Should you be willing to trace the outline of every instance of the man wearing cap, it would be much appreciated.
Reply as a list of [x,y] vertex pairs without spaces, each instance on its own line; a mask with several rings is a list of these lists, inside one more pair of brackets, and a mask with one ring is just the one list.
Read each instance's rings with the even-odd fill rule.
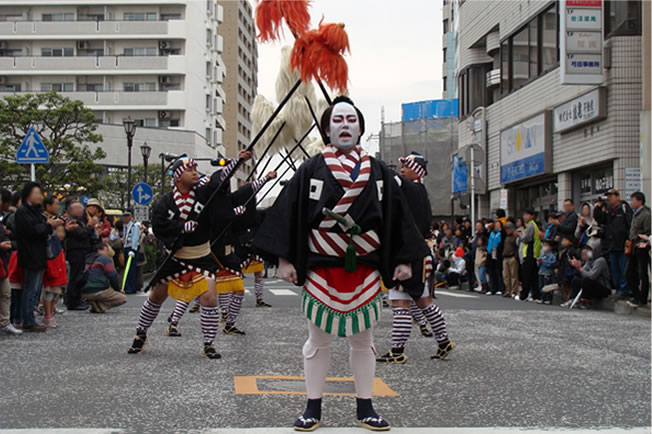
[[133,257],[131,266],[124,272],[128,272],[124,290],[128,294],[133,294],[137,292],[137,281],[136,258],[138,254],[140,235],[140,230],[134,221],[130,211],[124,211],[123,216],[124,229],[122,238],[123,244],[123,250],[125,261],[130,257]]
[[617,294],[622,297],[627,297],[631,292],[628,286],[625,276],[625,271],[627,259],[625,252],[625,244],[629,237],[630,229],[633,217],[632,209],[627,202],[621,200],[620,195],[618,190],[612,188],[607,193],[607,203],[605,209],[597,205],[594,210],[594,217],[597,222],[605,228],[605,236],[602,247],[609,256],[611,272],[611,277],[616,289]]
[[[455,344],[449,340],[445,320],[438,306],[432,302],[428,285],[428,276],[432,271],[432,257],[428,254],[422,273],[426,284],[419,282],[417,289],[421,293],[407,292],[405,283],[389,290],[389,298],[392,303],[393,322],[392,327],[392,347],[389,352],[377,358],[377,362],[397,364],[403,364],[407,362],[407,357],[403,352],[410,335],[412,326],[411,318],[415,312],[415,320],[419,321],[419,317],[425,317],[430,324],[438,344],[437,353],[430,358],[442,360],[455,348]],[[429,236],[431,225],[431,208],[427,192],[423,183],[423,179],[427,174],[427,163],[424,157],[417,153],[413,152],[406,157],[398,158],[402,165],[400,176],[395,177],[396,182],[400,185],[417,227],[425,239]],[[413,301],[417,304],[412,306]]]

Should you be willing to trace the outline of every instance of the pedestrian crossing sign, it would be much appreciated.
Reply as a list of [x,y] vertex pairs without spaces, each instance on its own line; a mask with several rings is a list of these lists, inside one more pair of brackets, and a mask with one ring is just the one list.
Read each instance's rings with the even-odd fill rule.
[[38,133],[32,125],[28,131],[24,139],[16,153],[16,163],[23,164],[45,164],[49,163],[49,153]]

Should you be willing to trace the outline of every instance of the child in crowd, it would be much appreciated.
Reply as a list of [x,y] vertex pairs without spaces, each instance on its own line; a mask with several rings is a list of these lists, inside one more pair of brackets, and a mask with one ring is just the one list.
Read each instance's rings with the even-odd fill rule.
[[552,298],[553,294],[551,291],[543,292],[544,287],[553,283],[554,267],[557,261],[554,252],[554,241],[546,239],[544,240],[540,255],[538,259],[539,269],[538,273],[539,279],[539,288],[541,296],[537,303],[541,303],[549,305],[552,304]]
[[[487,242],[484,237],[480,236],[477,240],[475,254],[475,272],[478,285],[475,289],[476,292],[482,292],[484,293],[488,291],[488,287],[486,271],[487,252],[485,243]],[[472,290],[469,287],[468,291]]]
[[566,234],[561,238],[561,249],[559,253],[559,263],[558,268],[557,281],[561,288],[562,297],[566,301],[561,305],[564,307],[570,306],[573,300],[570,300],[571,286],[571,282],[577,273],[575,268],[570,264],[571,260],[580,258],[580,253],[576,247],[576,241],[574,236]]
[[[58,328],[54,317],[57,302],[59,297],[63,295],[63,289],[67,283],[67,275],[65,254],[62,248],[56,257],[48,260],[46,269],[43,278],[43,284],[44,290],[43,303],[45,315],[44,316],[44,326],[51,328]],[[56,237],[62,245],[65,239],[65,229],[62,225],[56,228]]]
[[519,294],[519,284],[518,273],[519,265],[518,254],[519,250],[516,233],[516,225],[510,222],[505,227],[506,234],[503,251],[503,278],[505,286],[505,290],[504,297],[512,297]]

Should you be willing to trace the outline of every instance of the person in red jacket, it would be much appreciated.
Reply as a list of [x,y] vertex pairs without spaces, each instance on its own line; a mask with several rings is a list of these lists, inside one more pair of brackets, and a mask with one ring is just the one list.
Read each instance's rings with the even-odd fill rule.
[[[43,284],[45,293],[43,299],[45,313],[44,320],[44,326],[51,328],[56,328],[57,326],[54,316],[55,312],[55,308],[59,297],[63,295],[63,289],[67,283],[67,275],[65,254],[62,248],[56,258],[48,260],[43,279]],[[65,238],[65,229],[60,225],[56,230],[56,236],[62,245]]]

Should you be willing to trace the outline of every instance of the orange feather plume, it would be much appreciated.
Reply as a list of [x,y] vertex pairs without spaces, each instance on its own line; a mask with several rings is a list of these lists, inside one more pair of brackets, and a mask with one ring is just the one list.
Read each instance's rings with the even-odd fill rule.
[[296,39],[291,55],[290,63],[293,70],[298,69],[302,80],[321,79],[331,88],[343,92],[347,89],[348,77],[348,67],[342,55],[350,50],[348,39],[343,24],[320,24],[319,28],[305,33]]
[[309,0],[279,0],[279,2],[283,17],[295,37],[307,32],[310,26],[310,15],[308,11],[310,4]]
[[295,38],[308,30],[310,23],[310,16],[308,9],[310,4],[310,0],[261,0],[256,7],[256,24],[259,30],[258,38],[262,43],[279,39],[282,28],[282,21],[284,18]]

